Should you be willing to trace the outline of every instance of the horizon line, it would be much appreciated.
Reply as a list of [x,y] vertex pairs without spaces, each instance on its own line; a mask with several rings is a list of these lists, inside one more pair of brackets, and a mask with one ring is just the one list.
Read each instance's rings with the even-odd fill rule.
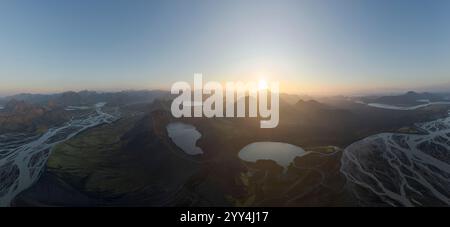
[[[418,89],[392,89],[394,90],[380,91],[350,92],[354,94],[345,94],[341,93],[331,94],[316,94],[306,93],[296,92],[298,93],[290,92],[279,92],[279,94],[292,95],[304,96],[319,97],[336,97],[340,96],[349,97],[372,96],[383,95],[398,95],[405,94],[409,92],[423,93],[442,94],[450,94],[450,89],[424,89],[426,90]],[[133,92],[157,91],[166,92],[170,93],[170,89],[154,88],[144,88],[140,89],[70,89],[63,91],[36,92],[29,91],[19,92],[7,94],[0,94],[0,99],[10,98],[10,97],[22,95],[56,95],[66,93],[70,93],[93,92],[101,94],[110,93]]]

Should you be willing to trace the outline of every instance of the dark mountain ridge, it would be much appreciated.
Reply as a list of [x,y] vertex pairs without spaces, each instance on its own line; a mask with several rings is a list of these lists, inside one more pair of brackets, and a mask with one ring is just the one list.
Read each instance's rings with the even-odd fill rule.
[[54,94],[30,94],[26,93],[5,97],[0,100],[0,104],[5,104],[9,101],[13,100],[24,101],[32,104],[43,105],[51,104],[61,106],[73,106],[92,105],[101,102],[106,102],[111,105],[125,105],[140,102],[150,102],[157,98],[171,94],[167,91],[157,90],[142,90],[136,91],[132,90],[128,91],[112,92],[100,92],[84,90],[79,92],[70,91]]
[[361,100],[366,103],[376,103],[392,105],[406,106],[413,105],[417,105],[422,104],[428,102],[432,102],[445,101],[445,97],[443,95],[430,93],[428,92],[419,93],[412,91],[410,91],[406,93],[401,95],[386,96],[376,97],[363,97]]

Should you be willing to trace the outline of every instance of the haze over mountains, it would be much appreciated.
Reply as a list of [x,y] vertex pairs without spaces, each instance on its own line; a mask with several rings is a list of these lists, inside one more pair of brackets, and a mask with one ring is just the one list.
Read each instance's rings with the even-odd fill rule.
[[[435,164],[447,161],[445,154],[449,149],[447,120],[450,103],[446,94],[435,94],[410,92],[396,96],[368,97],[323,97],[315,98],[286,94],[280,94],[280,123],[275,129],[260,129],[258,118],[173,118],[170,112],[172,96],[166,91],[131,91],[101,93],[84,91],[47,95],[23,94],[2,98],[0,145],[0,176],[3,176],[0,186],[0,202],[4,205],[33,206],[37,204],[64,206],[96,206],[115,205],[138,206],[217,206],[221,205],[244,206],[355,206],[363,204],[390,205],[448,205],[449,189],[437,184],[449,182],[445,174],[450,174],[450,168],[444,164]],[[397,197],[388,197],[377,194],[377,186],[364,187],[369,183],[391,184],[382,174],[373,175],[376,180],[367,180],[363,169],[355,168],[354,164],[385,170],[393,175],[397,171],[395,165],[388,165],[384,162],[370,162],[383,156],[389,146],[379,145],[380,141],[372,141],[380,133],[411,135],[407,140],[410,144],[413,138],[421,138],[422,143],[413,146],[432,155],[435,160],[428,163],[429,172],[419,168],[411,169],[416,180],[426,173],[443,179],[434,181],[432,177],[424,176],[427,182],[410,182],[410,186],[420,193],[402,194],[396,190]],[[239,159],[238,154],[243,147],[257,141],[276,141],[302,147],[308,154],[294,159],[285,169],[272,160],[260,160],[249,162]],[[204,153],[190,156],[174,143],[168,135],[166,126],[174,121],[192,125],[201,135],[196,144]],[[405,107],[426,103],[437,103],[408,110],[399,110],[370,105],[375,103],[382,105]],[[354,159],[354,155],[359,153],[377,156],[368,160],[361,157]],[[426,196],[418,203],[410,202],[421,193]],[[20,172],[29,174],[29,178],[20,180]],[[373,152],[371,144],[378,144],[377,152]],[[425,129],[419,126],[425,122],[433,122],[426,124]],[[419,162],[411,158],[410,163]],[[431,132],[438,132],[435,137]],[[406,153],[414,151],[402,150]]]
[[168,92],[159,90],[143,90],[139,91],[132,91],[110,92],[83,91],[77,92],[70,91],[62,93],[50,94],[36,94],[24,93],[0,98],[0,103],[4,104],[10,100],[19,100],[34,104],[48,104],[64,106],[73,105],[71,106],[91,105],[100,102],[107,102],[115,105],[122,104],[132,104],[138,102],[151,102],[157,97],[168,94]]
[[[107,101],[124,102],[128,101],[133,102],[150,102],[156,97],[171,93],[169,91],[159,90],[128,90],[117,92],[100,92],[85,90],[80,92],[69,91],[61,93],[47,94],[22,93],[8,96],[0,97],[0,104],[4,105],[7,101],[15,99],[16,100],[24,101],[35,104],[46,104],[49,102],[54,102],[62,105],[66,104],[70,105],[83,104],[89,104],[98,101]],[[358,99],[366,102],[367,103],[374,102],[386,104],[397,104],[401,105],[416,104],[422,102],[424,100],[435,101],[450,100],[450,92],[441,92],[437,93],[425,92],[420,93],[412,91],[409,91],[402,94],[392,95],[384,95],[352,96],[339,96],[317,97],[305,95],[300,95],[284,93],[280,94],[284,101],[292,104],[301,99],[305,101],[316,99],[337,98],[347,98]]]
[[395,105],[406,106],[411,106],[421,104],[428,102],[448,101],[450,96],[443,94],[435,94],[427,92],[422,93],[418,93],[413,91],[410,91],[402,95],[398,95],[394,96],[392,95],[388,96],[374,97],[362,97],[361,100],[367,103],[375,103]]
[[[375,128],[397,127],[406,122],[413,122],[418,120],[414,111],[406,112],[401,112],[392,111],[396,114],[391,115],[391,111],[370,107],[371,104],[394,105],[404,107],[436,102],[446,102],[450,98],[445,94],[419,93],[410,91],[402,95],[373,97],[346,97],[340,96],[315,98],[308,96],[303,96],[281,93],[280,98],[280,124],[299,125],[307,127],[309,132],[319,131],[324,134],[329,130],[335,131],[344,128],[349,128],[351,133],[358,133],[363,127],[366,131]],[[169,92],[158,90],[146,91],[137,91],[108,92],[104,93],[92,91],[68,92],[53,94],[21,94],[0,98],[0,104],[3,108],[0,112],[0,122],[3,126],[2,131],[30,128],[35,130],[50,122],[54,123],[67,120],[73,108],[87,108],[103,101],[109,106],[131,106],[141,103],[150,103],[156,99],[169,100],[174,97]],[[380,124],[371,124],[376,121]]]
[[[396,0],[319,0],[244,0],[209,1],[193,0],[110,1],[45,1],[0,1],[0,206],[155,206],[209,207],[220,206],[250,207],[347,206],[450,206],[450,1]],[[168,89],[175,81],[199,95],[210,81],[213,94],[233,81],[254,81],[258,91],[280,91],[279,100],[264,111],[264,99],[255,114],[247,104],[246,114],[237,116],[238,108],[258,98],[252,94],[242,95],[218,108],[219,103],[205,103],[209,95],[197,97],[182,108],[185,115],[190,111],[205,116],[179,117],[172,109],[176,96]],[[232,107],[237,111],[218,117]]]

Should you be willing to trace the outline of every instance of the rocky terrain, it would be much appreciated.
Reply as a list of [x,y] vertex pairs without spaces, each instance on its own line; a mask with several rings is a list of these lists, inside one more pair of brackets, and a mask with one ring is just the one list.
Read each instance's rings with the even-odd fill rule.
[[[194,118],[174,119],[170,113],[170,100],[160,99],[155,101],[116,106],[107,104],[103,109],[110,113],[120,111],[120,119],[109,124],[99,124],[83,131],[55,146],[51,151],[34,152],[28,163],[41,163],[49,156],[41,176],[37,182],[14,199],[12,205],[19,206],[244,206],[421,206],[448,205],[448,170],[445,164],[448,150],[448,105],[435,105],[413,110],[403,111],[378,108],[353,102],[346,99],[338,100],[339,105],[311,100],[297,100],[290,95],[289,101],[280,100],[280,125],[274,129],[259,129],[259,118]],[[309,154],[295,159],[285,170],[272,160],[244,161],[238,158],[239,150],[254,141],[279,141],[302,147]],[[203,135],[196,143],[204,152],[199,155],[188,155],[173,143],[167,134],[166,125],[177,121],[192,125]],[[5,162],[2,167],[4,182],[13,182],[22,171]],[[5,184],[4,189],[14,188],[14,184]],[[88,110],[65,111],[80,113]],[[30,141],[35,141],[34,137],[25,137]]]

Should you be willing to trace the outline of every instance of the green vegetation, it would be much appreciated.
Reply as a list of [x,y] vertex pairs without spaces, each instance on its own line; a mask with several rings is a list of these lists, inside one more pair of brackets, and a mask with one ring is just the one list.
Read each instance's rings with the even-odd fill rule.
[[[89,197],[103,200],[99,205],[166,206],[223,206],[227,205],[244,206],[341,206],[358,204],[346,186],[346,179],[339,171],[342,148],[364,137],[380,132],[391,131],[446,114],[446,108],[425,108],[421,110],[401,112],[360,108],[340,110],[315,102],[299,102],[293,105],[282,102],[280,124],[276,129],[260,129],[258,118],[193,118],[173,119],[169,111],[170,101],[155,102],[151,105],[133,105],[121,108],[122,119],[112,124],[107,124],[88,130],[55,148],[47,164],[48,174],[53,175]],[[245,146],[256,141],[272,141],[288,143],[302,147],[311,153],[302,157],[297,157],[286,171],[271,160],[261,160],[254,163],[245,162],[238,158],[238,152]],[[167,135],[166,126],[171,121],[181,121],[195,126],[202,136],[197,143],[205,153],[197,156],[187,155],[174,144]],[[403,128],[409,132],[411,128]]]

